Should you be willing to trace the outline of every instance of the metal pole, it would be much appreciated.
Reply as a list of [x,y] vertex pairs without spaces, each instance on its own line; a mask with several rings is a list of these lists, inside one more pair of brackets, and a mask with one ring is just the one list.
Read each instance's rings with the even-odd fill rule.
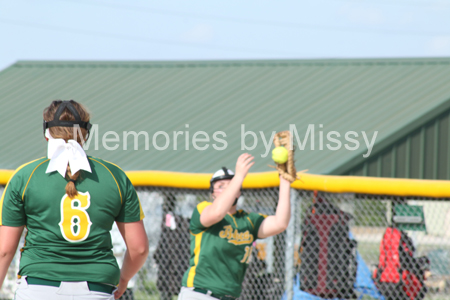
[[289,224],[286,230],[286,240],[285,263],[285,282],[286,300],[293,300],[293,280],[295,272],[294,267],[295,238],[296,210],[297,191],[291,188],[290,195],[291,212],[291,216]]

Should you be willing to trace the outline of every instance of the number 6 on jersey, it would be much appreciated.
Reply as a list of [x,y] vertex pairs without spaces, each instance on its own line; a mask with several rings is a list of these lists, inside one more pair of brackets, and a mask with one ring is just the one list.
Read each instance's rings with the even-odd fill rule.
[[59,224],[62,234],[65,239],[70,242],[80,242],[84,240],[88,237],[92,223],[91,223],[89,215],[86,210],[90,205],[90,196],[89,192],[83,193],[79,192],[75,199],[70,198],[66,193],[63,197],[61,201],[61,220]]

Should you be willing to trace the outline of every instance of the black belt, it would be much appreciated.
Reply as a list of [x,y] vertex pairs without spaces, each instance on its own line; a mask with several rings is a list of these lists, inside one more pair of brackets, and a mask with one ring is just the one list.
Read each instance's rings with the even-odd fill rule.
[[[100,292],[110,294],[115,290],[115,287],[110,285],[100,283],[88,282],[87,283],[88,287],[90,291]],[[33,277],[26,277],[27,283],[31,285],[42,285],[49,286],[58,287],[61,285],[61,281],[57,281],[49,280]]]
[[208,293],[211,292],[205,289],[198,288],[194,288],[193,291],[208,295],[209,295],[212,297],[222,300],[234,300],[238,298],[228,295],[223,296],[211,293],[211,294]]

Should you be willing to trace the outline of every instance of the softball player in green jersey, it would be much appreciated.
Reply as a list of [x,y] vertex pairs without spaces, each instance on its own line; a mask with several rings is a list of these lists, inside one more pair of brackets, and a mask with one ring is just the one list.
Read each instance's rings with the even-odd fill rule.
[[[128,282],[144,263],[148,254],[148,242],[142,220],[144,216],[137,194],[129,179],[118,166],[98,158],[87,156],[81,146],[86,139],[90,130],[89,115],[82,105],[72,101],[54,101],[44,112],[44,129],[48,144],[48,158],[41,158],[19,167],[6,186],[0,202],[0,284],[4,278],[18,245],[23,229],[27,228],[25,243],[21,251],[18,286],[15,299],[75,300],[112,299],[120,297],[126,289]],[[115,221],[125,241],[127,249],[121,271],[113,254],[110,232]]]
[[192,214],[190,226],[191,236],[191,250],[190,266],[183,276],[182,285],[178,300],[199,299],[235,299],[239,297],[241,292],[241,287],[251,254],[253,243],[256,239],[269,237],[281,233],[287,228],[290,218],[290,183],[284,179],[280,177],[280,184],[279,199],[275,215],[267,216],[251,213],[236,209],[237,199],[240,195],[241,186],[250,168],[254,163],[253,156],[246,153],[239,156],[236,166],[236,175],[230,170],[223,168],[215,173],[210,181],[212,198],[215,200],[211,203],[205,201],[199,204]]

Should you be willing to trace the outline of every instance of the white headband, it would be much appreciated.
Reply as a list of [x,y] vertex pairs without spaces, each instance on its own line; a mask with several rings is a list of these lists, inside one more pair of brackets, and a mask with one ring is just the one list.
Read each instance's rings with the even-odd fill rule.
[[74,140],[70,140],[66,143],[63,139],[55,139],[51,136],[48,127],[45,132],[45,137],[48,138],[48,143],[47,156],[50,160],[49,164],[47,168],[46,173],[57,171],[64,177],[65,177],[67,166],[69,164],[72,174],[74,174],[80,170],[84,170],[92,173],[86,154],[84,150],[78,142]]

